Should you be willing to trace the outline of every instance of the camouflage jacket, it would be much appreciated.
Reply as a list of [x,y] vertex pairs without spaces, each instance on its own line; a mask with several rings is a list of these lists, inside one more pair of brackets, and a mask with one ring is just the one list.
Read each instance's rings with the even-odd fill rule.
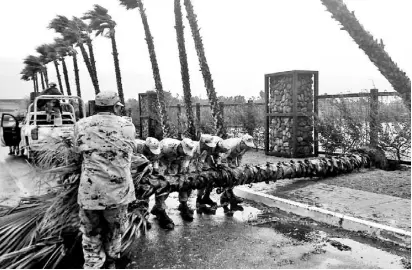
[[182,155],[178,153],[178,146],[180,145],[181,141],[176,139],[170,138],[166,138],[162,140],[161,139],[160,144],[161,152],[159,156],[159,158],[160,162],[168,168],[173,164],[171,163],[178,163],[182,172],[187,171],[189,166],[190,161],[193,157],[186,155]]
[[[203,143],[199,142],[195,142],[195,147],[194,156],[193,158],[196,166],[200,166],[213,167],[221,163],[222,158],[224,155],[224,151],[228,150],[227,149],[223,149],[219,147],[210,147]],[[217,136],[213,136],[213,140],[217,143],[222,140],[221,138]]]
[[223,140],[222,146],[226,149],[227,149],[227,152],[223,154],[222,158],[227,160],[228,163],[235,162],[237,163],[236,166],[240,166],[243,155],[246,153],[249,148],[248,147],[244,147],[244,149],[241,145],[242,139],[240,138],[231,138],[229,139]]
[[81,153],[83,158],[82,169],[78,194],[78,203],[82,209],[99,210],[114,208],[120,205],[125,205],[135,200],[135,192],[131,175],[131,160],[134,148],[135,128],[133,124],[126,120],[118,116],[108,113],[101,113],[80,120],[75,126],[75,138],[74,143],[76,151]]

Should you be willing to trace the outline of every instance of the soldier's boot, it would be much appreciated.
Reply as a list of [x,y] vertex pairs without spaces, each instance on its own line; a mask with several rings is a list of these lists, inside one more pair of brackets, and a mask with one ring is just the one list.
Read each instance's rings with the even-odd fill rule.
[[155,207],[151,210],[151,214],[155,215],[157,217],[159,225],[161,228],[169,230],[173,230],[174,228],[174,223],[167,214],[165,210],[164,209],[160,209],[156,207]]
[[[232,191],[231,189],[227,191],[229,199],[230,204],[230,208],[232,212],[238,211],[242,211],[245,209],[240,205],[238,205],[239,201],[240,200],[237,200],[233,193],[233,189]],[[244,201],[242,200],[241,200],[242,202]]]
[[237,204],[243,203],[243,199],[239,197],[234,194],[233,189],[231,189],[227,190],[227,191],[231,198],[231,201],[236,203]]
[[232,216],[233,214],[232,210],[228,207],[230,203],[230,197],[229,199],[228,195],[226,191],[221,195],[220,199],[220,203],[223,207],[224,213],[229,216]]
[[209,195],[205,195],[202,199],[201,197],[200,203],[203,204],[210,205],[212,207],[216,207],[217,205],[217,203],[212,200]]
[[191,210],[187,204],[187,202],[181,202],[178,208],[179,212],[180,210],[180,215],[182,216],[183,220],[188,221],[193,221],[193,211]]
[[216,213],[216,207],[210,207],[206,204],[203,203],[201,198],[199,196],[196,201],[196,210],[198,214],[199,214],[215,215]]

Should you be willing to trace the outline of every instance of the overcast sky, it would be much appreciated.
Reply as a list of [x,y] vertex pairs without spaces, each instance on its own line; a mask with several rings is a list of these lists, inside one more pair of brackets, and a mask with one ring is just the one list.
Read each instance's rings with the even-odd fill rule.
[[[258,96],[260,90],[264,90],[264,74],[297,69],[319,71],[320,93],[358,92],[375,87],[381,90],[393,91],[390,85],[348,35],[331,17],[319,0],[192,0],[198,20],[207,58],[218,95],[231,95]],[[22,59],[29,54],[35,54],[35,47],[43,43],[49,43],[58,35],[46,28],[55,15],[80,16],[96,3],[108,9],[110,14],[117,23],[116,33],[125,98],[137,98],[137,94],[154,88],[154,81],[142,24],[138,10],[127,10],[116,0],[34,0],[4,1],[0,3],[0,20],[2,27],[2,39],[0,50],[0,99],[13,98],[22,98],[32,90],[32,82],[21,81],[19,73],[23,67]],[[412,0],[344,0],[350,10],[354,10],[359,21],[377,38],[382,38],[392,59],[410,76],[412,71],[411,63],[412,55],[411,28],[412,20],[410,15]],[[173,0],[146,0],[144,2],[154,42],[164,89],[182,96],[182,89],[174,19]],[[110,39],[98,37],[93,40],[95,51],[98,77],[101,90],[117,90]],[[188,57],[192,94],[207,97],[188,22],[184,17],[186,46]],[[87,100],[94,98],[94,89],[80,53],[79,64],[82,93]],[[71,58],[67,60],[72,91],[75,92],[74,76]],[[48,64],[49,79],[57,82],[54,66]]]

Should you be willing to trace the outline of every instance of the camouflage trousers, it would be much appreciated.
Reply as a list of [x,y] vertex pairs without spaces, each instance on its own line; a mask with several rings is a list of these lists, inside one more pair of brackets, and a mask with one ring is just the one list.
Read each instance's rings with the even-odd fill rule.
[[85,263],[84,264],[84,269],[98,269],[102,268],[106,260],[115,260],[120,257],[122,233],[124,231],[127,218],[127,205],[122,205],[117,208],[102,210],[94,210],[80,209],[79,215],[81,224],[80,225],[80,230],[82,233],[82,244]]

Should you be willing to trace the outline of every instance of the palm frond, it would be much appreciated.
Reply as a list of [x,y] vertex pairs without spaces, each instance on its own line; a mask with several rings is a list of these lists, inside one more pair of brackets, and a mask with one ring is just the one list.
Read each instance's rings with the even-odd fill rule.
[[51,29],[55,30],[57,33],[61,33],[65,31],[65,30],[68,26],[69,22],[69,19],[66,17],[62,15],[57,15],[56,18],[55,18],[49,23],[48,28]]
[[138,7],[138,1],[140,0],[118,0],[120,1],[120,5],[124,6],[127,10],[132,9],[134,9]]

